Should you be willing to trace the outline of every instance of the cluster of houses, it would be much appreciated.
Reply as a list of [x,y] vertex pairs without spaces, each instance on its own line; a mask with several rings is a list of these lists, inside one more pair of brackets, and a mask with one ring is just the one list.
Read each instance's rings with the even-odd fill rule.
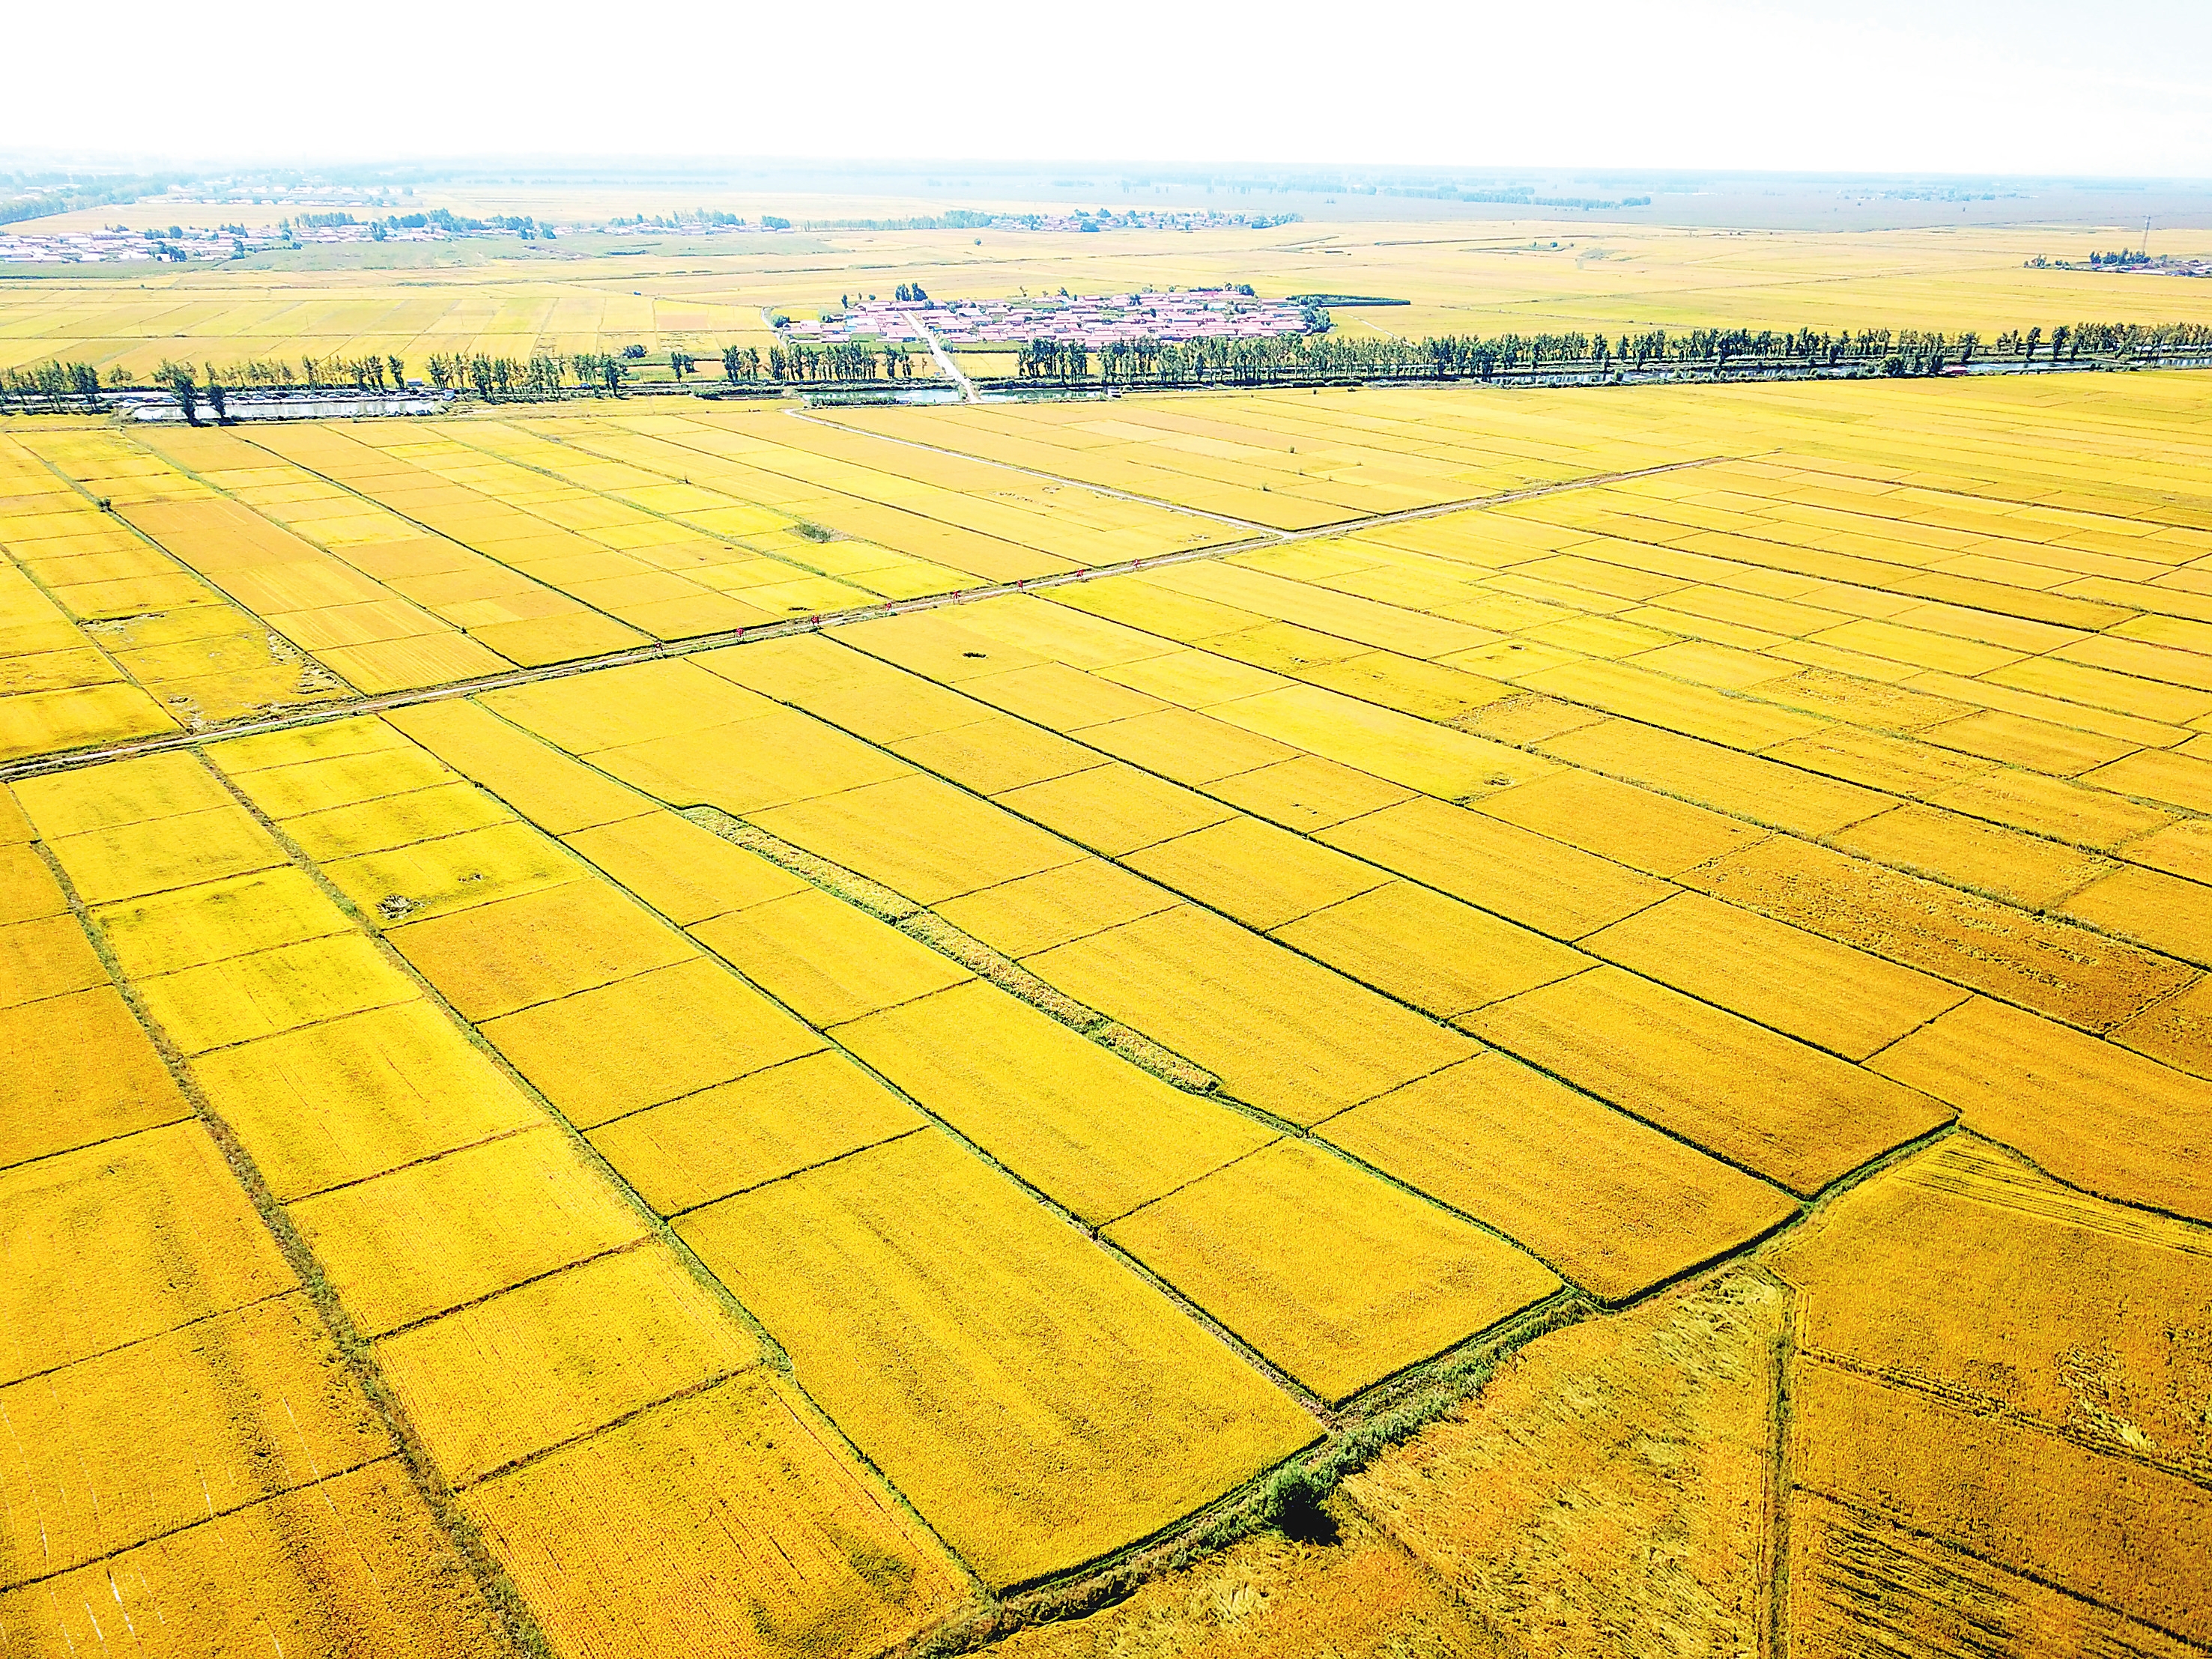
[[1149,340],[1164,343],[1219,337],[1262,337],[1311,331],[1318,321],[1297,301],[1260,299],[1240,289],[1219,289],[981,301],[891,300],[860,301],[819,320],[792,319],[781,325],[787,337],[810,343],[921,341],[925,329],[945,345],[1029,343],[1042,340],[1098,349],[1116,343]]
[[1261,216],[1202,211],[1127,210],[1119,214],[1103,209],[1094,212],[1080,210],[1067,213],[995,215],[989,221],[990,229],[1076,233],[1127,230],[1199,230],[1228,228],[1267,228],[1301,221],[1298,214]]
[[270,229],[187,228],[146,230],[106,228],[88,232],[11,234],[0,230],[0,263],[80,264],[144,262],[183,263],[225,260],[272,248],[385,240],[413,241],[447,240],[448,234],[437,228],[386,228],[382,236],[368,222],[321,227],[294,226],[289,237]]
[[228,259],[235,252],[233,236],[200,229],[189,230],[173,240],[165,233],[105,229],[90,232],[52,234],[11,234],[0,231],[0,263],[81,264]]

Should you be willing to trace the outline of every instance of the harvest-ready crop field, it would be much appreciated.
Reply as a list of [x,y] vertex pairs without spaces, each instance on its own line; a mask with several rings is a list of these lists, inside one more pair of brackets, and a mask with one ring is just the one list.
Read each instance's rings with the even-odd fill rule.
[[846,410],[606,401],[561,413],[191,429],[22,416],[0,434],[0,1653],[861,1654],[1002,1643],[1014,1654],[2001,1652],[2185,1656],[2212,1636],[2212,443],[2197,377],[2149,374],[1587,390],[1354,391]]
[[[617,250],[609,239],[507,244],[488,258],[477,245],[366,244],[342,258],[293,254],[195,264],[14,267],[0,287],[0,371],[59,358],[146,379],[164,358],[226,369],[252,360],[336,362],[394,354],[420,377],[432,356],[511,357],[684,349],[700,355],[708,376],[723,345],[770,347],[770,314],[805,317],[917,280],[932,296],[988,299],[1251,283],[1267,298],[1307,294],[1389,297],[1406,304],[1332,313],[1344,336],[1674,331],[1701,328],[1978,331],[1985,343],[2004,330],[2090,322],[2162,324],[2201,316],[2200,282],[2059,268],[2134,237],[2116,229],[2051,224],[1877,231],[1717,230],[1534,217],[1492,222],[1323,222],[1223,229],[1079,234],[805,229],[697,241],[649,235]],[[2212,254],[2212,237],[2160,222],[2158,248],[2179,257]],[[212,227],[240,210],[162,206],[161,214]],[[102,212],[9,226],[11,232],[88,228]],[[563,204],[518,200],[497,205],[553,216]]]

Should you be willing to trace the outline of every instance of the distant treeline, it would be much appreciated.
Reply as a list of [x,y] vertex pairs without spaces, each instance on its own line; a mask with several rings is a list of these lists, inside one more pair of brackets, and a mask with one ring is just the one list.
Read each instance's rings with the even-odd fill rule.
[[[456,391],[471,389],[489,399],[541,399],[559,397],[570,387],[620,392],[639,364],[649,360],[640,347],[619,354],[538,355],[525,360],[478,356],[431,356],[427,365],[433,386]],[[850,343],[773,345],[764,353],[757,347],[725,346],[719,354],[726,381],[731,384],[850,382],[914,378],[914,359],[904,352]],[[678,348],[666,355],[672,377],[679,385],[698,374],[698,356]]]
[[190,176],[184,174],[135,175],[79,180],[66,173],[17,174],[0,181],[0,225],[54,215],[88,207],[136,201],[166,190]]
[[[409,380],[405,361],[397,355],[333,356],[296,360],[256,359],[199,368],[164,359],[147,380],[137,382],[118,366],[103,377],[93,365],[54,361],[0,374],[0,405],[11,398],[25,406],[57,407],[74,403],[95,412],[107,393],[156,388],[171,393],[191,411],[204,403],[220,415],[228,393],[238,391],[401,392],[425,383]],[[643,346],[632,345],[619,353],[537,354],[526,358],[466,353],[431,354],[423,364],[428,386],[445,392],[473,392],[490,400],[545,400],[578,391],[619,392],[650,359]],[[771,345],[770,349],[731,345],[719,352],[725,380],[730,384],[844,383],[914,379],[915,358],[904,351],[852,343]],[[678,347],[665,354],[672,376],[679,386],[699,374],[699,356]]]
[[1431,188],[1386,185],[1379,187],[1379,194],[1398,197],[1587,210],[1602,210],[1651,205],[1652,198],[1647,194],[1614,199],[1541,196],[1525,187],[1470,188],[1447,185]]
[[992,228],[994,215],[963,210],[954,210],[939,216],[894,219],[842,218],[804,221],[802,228],[810,231],[916,231],[978,229]]
[[1328,334],[1171,342],[1117,342],[1098,351],[1041,339],[1020,349],[1018,375],[1030,380],[1113,385],[1252,385],[1381,379],[1492,380],[1559,375],[1593,377],[1674,372],[1807,374],[1838,371],[1895,376],[1930,375],[1981,362],[2021,367],[2085,362],[2103,365],[2153,363],[2177,357],[2196,362],[2212,353],[2212,325],[2081,324],[2002,332],[1986,343],[1977,333],[1886,330],[1785,331],[1701,329],[1674,334],[1656,329],[1614,337],[1583,332],[1432,337],[1418,341],[1351,338]]
[[1084,231],[1124,228],[1132,223],[1145,228],[1146,222],[1205,219],[1234,222],[1243,228],[1262,229],[1299,222],[1303,216],[1294,213],[1265,216],[1211,214],[1209,210],[1132,207],[1118,216],[1108,210],[1079,210],[1067,213],[989,213],[956,209],[939,216],[893,219],[837,218],[804,221],[801,228],[810,231],[909,231],[1007,229],[1039,230],[1055,221],[1071,222]]
[[[1040,339],[1018,348],[1018,379],[1035,386],[1254,386],[1385,380],[1456,381],[1583,380],[1675,374],[1926,376],[1980,364],[2006,368],[2154,367],[2163,363],[2212,363],[2212,325],[2082,324],[2003,331],[1985,342],[1975,331],[1846,331],[1651,330],[1614,337],[1584,332],[1437,336],[1415,341],[1318,334],[1172,342],[1116,342],[1100,350]],[[414,386],[399,356],[253,360],[222,367],[162,362],[151,376],[137,380],[123,369],[55,360],[0,373],[0,408],[100,410],[107,395],[131,390],[164,389],[192,410],[204,402],[220,416],[228,393],[240,390],[403,392]],[[481,354],[432,354],[424,365],[429,386],[495,400],[544,400],[588,391],[619,392],[650,356],[635,344],[619,353],[495,356]],[[852,343],[780,343],[767,349],[732,345],[720,349],[724,383],[735,386],[854,385],[915,379],[918,356],[901,349]],[[665,358],[678,386],[698,374],[698,356],[678,347]]]
[[295,228],[309,229],[334,228],[359,226],[368,229],[374,240],[384,240],[391,230],[434,228],[451,234],[500,231],[515,232],[526,240],[535,238],[555,239],[551,227],[540,225],[532,216],[495,216],[481,218],[456,215],[445,208],[424,211],[360,219],[343,210],[300,214],[279,222],[278,233],[289,240],[295,234]]

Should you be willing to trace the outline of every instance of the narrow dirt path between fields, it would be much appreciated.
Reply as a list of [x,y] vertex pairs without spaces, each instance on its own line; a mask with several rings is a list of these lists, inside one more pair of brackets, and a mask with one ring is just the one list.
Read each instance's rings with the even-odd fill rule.
[[943,374],[959,386],[965,402],[974,404],[981,401],[976,388],[927,324],[917,317],[913,319],[917,331],[927,345]]

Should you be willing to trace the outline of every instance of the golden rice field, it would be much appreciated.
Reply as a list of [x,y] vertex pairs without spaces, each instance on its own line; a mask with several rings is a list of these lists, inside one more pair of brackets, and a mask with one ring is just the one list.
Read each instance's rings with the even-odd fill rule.
[[[0,370],[58,358],[148,375],[162,359],[223,366],[253,360],[399,356],[417,377],[431,355],[507,356],[690,349],[714,377],[722,345],[769,345],[769,313],[814,316],[822,307],[917,279],[933,295],[987,297],[1250,282],[1265,295],[1346,294],[1403,299],[1404,307],[1337,309],[1335,326],[1347,336],[1669,331],[1709,328],[1998,331],[2089,322],[2161,324],[2203,319],[2198,284],[2170,278],[2124,278],[2025,262],[2084,259],[2090,250],[2133,242],[2133,228],[2030,225],[1832,233],[1796,229],[1704,229],[1537,218],[1465,223],[1395,220],[1304,222],[1260,228],[1076,234],[832,231],[636,245],[620,258],[570,244],[425,244],[420,257],[189,266],[73,266],[0,283]],[[456,203],[464,211],[616,212],[625,204],[563,200]],[[131,211],[106,208],[21,226],[28,232],[94,228]],[[2203,232],[2159,226],[2160,251],[2179,256],[2212,253]],[[161,222],[227,222],[242,209],[164,204]],[[783,210],[849,216],[855,204],[823,202]],[[875,204],[879,217],[936,211],[926,204]],[[989,354],[968,354],[973,372],[1011,373]]]
[[[28,416],[0,426],[0,1653],[893,1654],[2075,1653],[2184,1656],[2212,1643],[2212,451],[2202,380],[2177,374],[1566,391],[1352,391],[833,410],[611,401],[561,413],[164,430]],[[1320,1517],[1255,1528],[1286,1465],[1337,1483]]]

